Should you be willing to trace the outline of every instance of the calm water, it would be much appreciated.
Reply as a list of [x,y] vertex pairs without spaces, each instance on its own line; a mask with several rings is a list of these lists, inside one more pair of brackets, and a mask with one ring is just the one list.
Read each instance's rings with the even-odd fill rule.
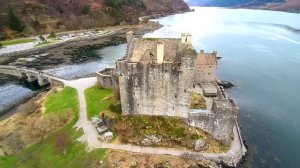
[[[209,52],[216,50],[222,58],[219,63],[218,70],[218,76],[222,79],[231,81],[239,87],[229,90],[229,94],[236,99],[240,107],[240,113],[239,120],[244,137],[248,142],[250,146],[250,155],[246,163],[242,167],[252,167],[256,168],[265,167],[276,167],[296,168],[300,167],[300,154],[296,153],[300,150],[300,132],[298,128],[300,125],[300,98],[300,74],[300,30],[300,15],[278,12],[237,9],[207,8],[195,8],[196,12],[175,15],[162,18],[157,20],[165,27],[152,33],[145,35],[147,37],[179,37],[182,32],[190,32],[193,36],[193,43],[197,50],[203,49]],[[77,76],[89,74],[105,67],[113,67],[115,59],[124,56],[126,45],[118,45],[120,46],[109,47],[102,50],[94,51],[103,56],[101,60],[84,64],[72,66],[66,66],[51,70],[49,71],[63,77],[72,78]],[[0,93],[0,104],[3,103],[3,90]],[[19,92],[14,92],[16,97]]]
[[240,113],[239,120],[244,137],[248,142],[250,146],[250,155],[247,162],[243,167],[288,167],[293,168],[300,167],[300,120],[300,29],[300,15],[278,12],[238,9],[206,8],[195,8],[196,12],[174,15],[156,20],[165,26],[161,29],[145,36],[150,37],[179,37],[181,32],[188,32],[192,33],[193,39],[193,43],[197,50],[203,49],[210,52],[216,50],[222,58],[219,63],[218,70],[218,76],[222,79],[231,81],[239,87],[230,90],[229,94],[236,99],[240,107]]
[[0,87],[0,116],[2,112],[8,108],[10,108],[15,104],[22,101],[24,99],[34,93],[33,91],[27,88],[23,87],[19,85],[6,85]]
[[115,60],[124,56],[125,54],[126,46],[128,45],[124,44],[119,44],[121,45],[106,47],[100,50],[92,50],[93,54],[97,54],[101,56],[102,57],[101,59],[97,61],[89,62],[78,65],[69,65],[56,68],[45,71],[54,74],[58,76],[66,79],[70,79],[83,76],[90,74],[92,74],[104,68],[113,67],[114,67],[115,63]]
[[[99,55],[103,58],[100,60],[81,64],[77,65],[69,65],[60,67],[53,69],[46,70],[46,72],[51,73],[63,78],[67,79],[71,79],[95,73],[96,72],[101,69],[109,67],[114,67],[115,63],[114,64],[115,60],[124,56],[126,48],[126,44],[122,44],[120,45],[114,46],[103,48],[105,49],[91,51]],[[12,105],[17,104],[23,100],[29,95],[35,93],[29,89],[19,85],[6,85],[4,86],[0,86],[0,114],[9,107],[9,109]]]

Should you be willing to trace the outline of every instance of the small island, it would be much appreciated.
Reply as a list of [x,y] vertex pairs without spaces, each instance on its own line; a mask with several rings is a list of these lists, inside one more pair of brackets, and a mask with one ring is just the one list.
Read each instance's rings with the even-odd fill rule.
[[209,53],[205,53],[202,49],[199,54],[194,48],[191,42],[192,35],[188,33],[183,33],[180,38],[176,39],[168,38],[134,38],[133,32],[127,32],[127,49],[126,54],[123,58],[116,60],[116,68],[107,68],[102,70],[97,73],[97,78],[99,86],[106,89],[112,89],[114,93],[114,99],[120,102],[120,110],[116,110],[122,115],[112,115],[106,111],[102,112],[100,121],[96,125],[99,133],[103,135],[102,141],[105,141],[107,135],[117,134],[117,144],[130,144],[138,148],[144,146],[153,147],[164,154],[168,154],[168,151],[164,149],[159,150],[159,147],[176,149],[175,154],[182,156],[187,154],[222,162],[230,166],[236,166],[246,152],[245,148],[242,141],[237,123],[238,107],[234,100],[228,97],[224,91],[223,87],[218,85],[216,73],[217,65],[217,52]]

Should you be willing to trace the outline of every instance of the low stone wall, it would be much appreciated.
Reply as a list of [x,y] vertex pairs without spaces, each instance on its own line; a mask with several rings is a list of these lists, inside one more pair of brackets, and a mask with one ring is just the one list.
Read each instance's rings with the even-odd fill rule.
[[214,161],[218,163],[222,163],[224,165],[232,167],[236,167],[243,161],[243,157],[245,157],[247,152],[247,150],[243,143],[243,141],[241,135],[239,126],[237,122],[235,122],[235,128],[233,129],[236,129],[237,133],[235,138],[238,138],[238,143],[240,144],[235,144],[240,146],[240,148],[238,151],[234,151],[233,146],[231,146],[232,150],[231,148],[229,152],[217,154],[213,153],[202,153],[188,152],[180,156],[182,157],[194,160],[210,160]]
[[105,69],[98,71],[96,77],[97,75],[97,81],[100,86],[104,88],[111,89],[114,87],[113,84],[112,75],[114,74],[112,74],[114,69],[112,68],[105,68]]
[[29,49],[18,51],[7,53],[0,54],[0,57],[10,57],[23,55],[27,55],[35,53],[41,53],[46,51],[47,50],[58,47],[71,43],[77,42],[85,40],[93,40],[101,38],[109,37],[114,35],[117,33],[115,32],[111,32],[104,34],[104,35],[92,37],[84,37],[71,39],[67,41],[61,42],[58,43],[41,46],[39,46]]

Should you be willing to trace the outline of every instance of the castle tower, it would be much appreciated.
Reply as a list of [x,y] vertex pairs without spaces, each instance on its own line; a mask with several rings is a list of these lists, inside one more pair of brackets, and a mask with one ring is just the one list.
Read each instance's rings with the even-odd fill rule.
[[184,43],[191,44],[191,34],[189,33],[182,33],[181,36],[181,43]]
[[158,42],[157,45],[157,62],[158,64],[162,64],[164,60],[164,43],[162,42]]

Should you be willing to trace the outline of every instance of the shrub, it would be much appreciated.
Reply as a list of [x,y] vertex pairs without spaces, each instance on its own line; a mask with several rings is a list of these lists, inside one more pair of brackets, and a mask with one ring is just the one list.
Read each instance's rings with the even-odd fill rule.
[[191,95],[191,103],[190,108],[193,109],[204,109],[208,108],[206,106],[206,102],[204,98],[199,94],[194,92],[192,92]]
[[35,29],[39,29],[40,27],[40,22],[38,20],[34,20],[32,24],[32,25]]
[[85,15],[89,14],[90,10],[90,6],[86,5],[84,5],[81,11],[81,13]]
[[42,42],[46,41],[45,37],[42,36],[44,35],[40,35],[39,38]]
[[56,38],[57,37],[55,33],[53,32],[52,31],[48,37],[49,38]]
[[118,114],[121,114],[122,112],[122,108],[120,103],[116,104],[110,104],[109,106],[109,110]]
[[57,10],[61,15],[64,11],[63,8],[61,6],[57,6],[56,8],[56,12]]
[[12,31],[13,30],[17,31],[22,32],[25,27],[21,20],[16,16],[12,8],[10,7],[9,6],[8,17],[8,21],[9,27]]

